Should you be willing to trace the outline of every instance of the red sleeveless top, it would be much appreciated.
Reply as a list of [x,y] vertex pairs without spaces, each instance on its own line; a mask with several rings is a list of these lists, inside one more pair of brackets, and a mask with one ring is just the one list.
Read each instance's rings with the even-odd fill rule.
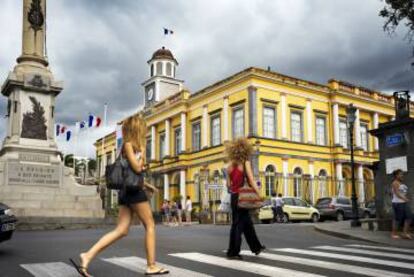
[[232,193],[239,193],[239,189],[243,186],[244,182],[244,172],[237,167],[233,167],[233,168],[229,174],[230,180],[231,180],[231,184],[230,189]]

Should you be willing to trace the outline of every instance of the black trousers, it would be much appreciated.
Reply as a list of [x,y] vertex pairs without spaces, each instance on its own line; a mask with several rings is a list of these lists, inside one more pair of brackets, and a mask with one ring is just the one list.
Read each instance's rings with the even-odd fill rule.
[[244,209],[239,209],[237,205],[238,199],[238,194],[232,194],[231,197],[232,219],[232,223],[230,232],[230,236],[229,247],[227,252],[227,256],[234,256],[239,255],[241,247],[242,239],[242,233],[245,237],[250,249],[253,253],[257,252],[263,247],[258,238],[256,234],[255,229],[248,210]]

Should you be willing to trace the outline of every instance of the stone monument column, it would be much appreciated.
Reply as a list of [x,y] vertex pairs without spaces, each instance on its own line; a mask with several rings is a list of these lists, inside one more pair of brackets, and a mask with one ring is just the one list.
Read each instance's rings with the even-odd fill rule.
[[102,218],[104,214],[101,208],[101,202],[95,186],[82,186],[76,183],[73,174],[73,170],[64,166],[55,139],[55,99],[63,89],[62,82],[55,81],[45,54],[46,44],[46,31],[45,27],[46,17],[46,0],[23,0],[23,8],[22,53],[17,59],[17,64],[7,78],[1,88],[1,92],[8,100],[8,122],[7,131],[0,152],[0,200],[11,207],[19,219],[19,224],[42,224],[47,223],[51,226],[68,224],[72,225],[90,219],[97,219]]

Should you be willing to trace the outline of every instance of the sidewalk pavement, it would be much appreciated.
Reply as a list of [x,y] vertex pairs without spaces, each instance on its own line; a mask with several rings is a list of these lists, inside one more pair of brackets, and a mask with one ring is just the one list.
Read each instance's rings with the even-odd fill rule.
[[365,230],[360,227],[351,228],[350,221],[343,221],[341,222],[334,222],[320,223],[314,224],[315,230],[330,235],[348,239],[353,239],[373,243],[387,245],[395,247],[406,248],[410,248],[414,249],[414,240],[402,239],[391,239],[389,231],[373,231]]

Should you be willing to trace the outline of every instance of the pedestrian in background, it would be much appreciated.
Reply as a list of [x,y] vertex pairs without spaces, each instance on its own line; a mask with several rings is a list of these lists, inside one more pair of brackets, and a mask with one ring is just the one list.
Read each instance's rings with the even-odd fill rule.
[[392,183],[392,199],[393,217],[392,232],[391,237],[394,239],[398,239],[402,237],[397,233],[399,225],[403,225],[402,238],[413,239],[409,231],[412,215],[410,208],[408,204],[409,200],[407,197],[408,191],[408,187],[402,183],[404,174],[402,170],[398,169],[393,172],[394,179]]
[[187,196],[187,198],[185,204],[185,211],[186,219],[186,223],[191,223],[191,218],[192,206],[192,202],[190,196]]
[[177,204],[177,213],[178,221],[178,225],[181,225],[182,223],[182,214],[183,210],[181,200],[179,200]]
[[171,205],[171,222],[173,226],[174,224],[174,226],[178,225],[178,207],[176,202],[174,200]]
[[271,207],[273,214],[273,218],[274,222],[277,222],[277,217],[276,200],[277,196],[276,192],[272,192],[271,195],[271,200],[270,198],[271,203]]
[[229,246],[227,253],[227,257],[230,259],[242,259],[240,253],[243,233],[251,251],[257,255],[258,255],[266,248],[260,242],[255,231],[255,229],[248,210],[239,208],[238,203],[239,189],[243,186],[245,181],[260,195],[260,192],[253,178],[252,167],[249,159],[254,149],[247,139],[241,138],[242,139],[237,139],[226,146],[226,153],[230,161],[230,164],[227,169],[229,181],[226,185],[230,188],[231,194],[232,222],[230,233]]
[[163,215],[163,220],[164,224],[168,224],[170,221],[170,209],[168,200],[165,199],[161,208]]
[[[71,258],[70,260],[82,276],[87,277],[91,276],[87,271],[90,262],[101,252],[116,241],[128,234],[133,215],[136,214],[145,227],[145,244],[147,263],[146,275],[158,275],[170,273],[169,271],[156,265],[155,258],[155,226],[151,208],[144,189],[139,189],[131,191],[121,190],[118,196],[119,209],[118,222],[116,228],[105,235],[87,251],[80,254],[80,265],[77,265]],[[121,154],[128,162],[130,167],[138,174],[145,170],[145,153],[146,129],[145,122],[142,116],[136,115],[124,120],[122,127],[123,143]],[[156,188],[145,182],[146,189],[157,190]]]
[[276,212],[276,216],[278,220],[278,222],[283,222],[283,219],[284,215],[283,210],[284,202],[282,198],[282,194],[280,192],[277,197],[275,199]]

